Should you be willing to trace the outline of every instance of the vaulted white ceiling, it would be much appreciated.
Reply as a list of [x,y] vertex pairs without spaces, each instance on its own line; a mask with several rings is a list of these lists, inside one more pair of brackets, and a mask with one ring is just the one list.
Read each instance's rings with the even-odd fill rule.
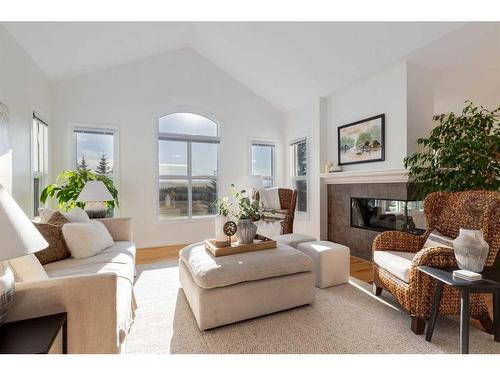
[[306,23],[302,22],[286,23],[220,23],[166,22],[146,23],[142,22],[98,23],[47,23],[25,22],[23,23],[2,23],[46,74],[54,81],[69,79],[78,75],[108,68],[186,47],[192,48],[278,108],[285,110],[291,109],[319,96],[333,92],[361,78],[380,70],[463,25],[462,23],[383,23],[350,22]]

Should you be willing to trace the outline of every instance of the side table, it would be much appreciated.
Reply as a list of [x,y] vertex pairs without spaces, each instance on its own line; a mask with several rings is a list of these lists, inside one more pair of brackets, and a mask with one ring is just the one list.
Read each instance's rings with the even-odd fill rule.
[[47,354],[50,350],[62,328],[63,354],[67,354],[67,312],[23,320],[6,323],[0,326],[0,354]]
[[426,333],[426,341],[431,341],[435,325],[439,310],[443,286],[446,285],[459,289],[461,297],[460,334],[460,352],[467,355],[469,351],[469,301],[471,293],[492,293],[493,297],[493,305],[494,315],[493,319],[494,327],[494,340],[500,343],[500,283],[492,280],[484,279],[476,281],[469,281],[453,277],[452,272],[447,271],[426,266],[421,266],[417,268],[437,281],[431,313]]

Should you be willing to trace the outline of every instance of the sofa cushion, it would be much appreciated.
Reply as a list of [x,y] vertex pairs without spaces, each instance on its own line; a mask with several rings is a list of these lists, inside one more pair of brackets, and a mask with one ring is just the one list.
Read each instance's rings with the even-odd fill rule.
[[39,223],[33,222],[35,226],[44,238],[50,245],[45,249],[35,253],[35,255],[38,259],[42,265],[61,260],[70,257],[71,255],[67,248],[66,243],[62,234],[62,225],[54,225],[46,223]]
[[310,258],[306,255],[286,245],[279,245],[274,249],[235,254],[227,256],[215,257],[206,250],[203,243],[197,243],[183,248],[180,253],[180,259],[186,265],[193,277],[196,284],[205,289],[209,289],[231,285],[243,282],[252,281],[304,272],[314,271],[314,266]]
[[375,251],[373,257],[375,264],[384,269],[388,271],[395,276],[407,283],[409,282],[409,275],[413,259],[416,254],[407,252],[387,251]]
[[135,271],[135,259],[136,249],[134,243],[125,241],[114,242],[112,246],[92,257],[78,259],[72,258],[65,259],[60,261],[48,264],[44,266],[45,270],[50,277],[60,277],[80,275],[89,275],[99,273],[113,273],[120,277],[127,279],[133,284]]
[[85,258],[94,256],[105,249],[113,245],[113,239],[105,226],[102,222],[97,221],[89,223],[69,223],[64,225],[62,229],[63,235],[69,250],[73,258]]

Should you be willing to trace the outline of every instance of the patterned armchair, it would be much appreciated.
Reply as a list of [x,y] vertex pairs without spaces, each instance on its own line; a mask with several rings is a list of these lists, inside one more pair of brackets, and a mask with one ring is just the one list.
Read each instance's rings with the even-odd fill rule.
[[[392,294],[411,317],[411,329],[417,334],[423,333],[430,314],[435,285],[435,281],[418,270],[418,266],[430,266],[438,268],[458,268],[452,249],[440,247],[422,248],[428,236],[433,230],[437,230],[446,236],[453,238],[457,237],[460,228],[483,229],[485,239],[491,247],[484,270],[492,267],[500,247],[500,193],[489,191],[468,191],[452,193],[430,193],[424,201],[424,212],[428,228],[421,237],[402,232],[392,231],[383,232],[376,237],[372,245],[374,260],[374,274],[373,291],[378,296],[384,289]],[[486,330],[491,332],[492,326],[483,294],[472,294],[470,305],[471,317],[478,319]],[[442,315],[457,315],[460,311],[460,299],[459,292],[451,287],[444,286],[439,312]]]

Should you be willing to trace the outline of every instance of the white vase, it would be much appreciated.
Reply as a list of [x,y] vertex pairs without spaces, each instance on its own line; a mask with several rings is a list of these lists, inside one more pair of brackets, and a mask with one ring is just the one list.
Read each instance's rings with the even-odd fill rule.
[[236,236],[240,244],[249,244],[253,243],[258,227],[249,219],[240,219],[237,223],[237,229]]
[[474,230],[460,229],[458,237],[452,241],[456,260],[460,269],[466,270],[479,273],[482,272],[489,252],[489,245],[484,239],[482,230]]
[[226,241],[228,240],[228,236],[224,234],[223,228],[224,228],[225,223],[229,221],[229,218],[221,214],[219,214],[215,216],[215,237],[216,241],[221,242]]

